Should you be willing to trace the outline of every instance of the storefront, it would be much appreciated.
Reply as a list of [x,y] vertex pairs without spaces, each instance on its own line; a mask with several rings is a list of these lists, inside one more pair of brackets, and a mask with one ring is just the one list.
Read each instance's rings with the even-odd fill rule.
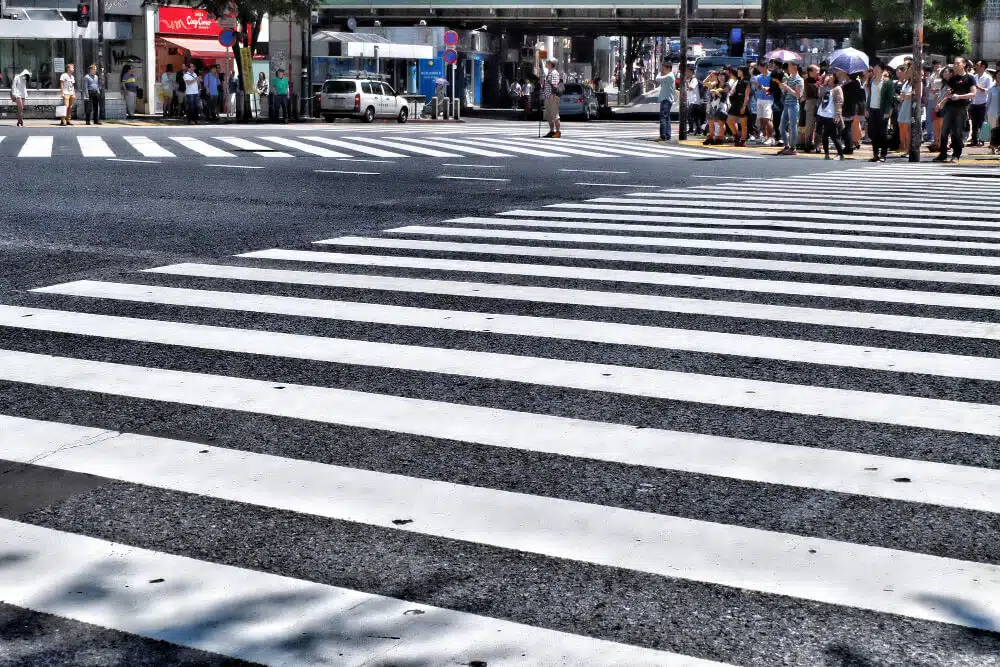
[[[97,61],[97,25],[94,21],[86,28],[76,27],[75,12],[49,8],[31,8],[6,7],[0,20],[0,117],[9,116],[14,111],[8,91],[14,76],[27,68],[30,74],[25,112],[28,117],[54,117],[55,106],[61,103],[59,91],[59,78],[71,64],[76,64],[77,88],[88,65]],[[103,26],[110,53],[116,45],[127,45],[133,36],[130,17],[109,14]],[[109,80],[113,78],[109,68]]]

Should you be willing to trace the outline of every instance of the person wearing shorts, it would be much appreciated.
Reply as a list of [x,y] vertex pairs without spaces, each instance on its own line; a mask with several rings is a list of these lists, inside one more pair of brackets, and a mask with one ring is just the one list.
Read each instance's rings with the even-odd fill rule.
[[542,88],[542,95],[544,102],[544,116],[549,125],[550,131],[544,136],[548,138],[561,138],[561,128],[559,111],[560,97],[559,90],[561,81],[561,77],[557,67],[557,60],[549,60],[549,70],[545,76]]
[[72,64],[68,64],[65,72],[60,77],[60,89],[63,102],[65,109],[65,115],[60,120],[60,126],[66,126],[72,125],[71,120],[72,110],[77,98],[76,95],[75,66]]
[[771,92],[771,73],[762,69],[762,73],[754,77],[752,81],[753,87],[756,92],[757,104],[756,114],[761,132],[762,144],[768,146],[773,146],[775,142],[773,136],[773,98]]

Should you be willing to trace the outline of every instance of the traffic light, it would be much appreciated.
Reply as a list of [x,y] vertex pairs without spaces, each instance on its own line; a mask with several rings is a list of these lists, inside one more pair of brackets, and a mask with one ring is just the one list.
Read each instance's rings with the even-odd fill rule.
[[76,22],[78,27],[85,28],[89,25],[90,17],[89,5],[85,3],[79,3],[77,9]]

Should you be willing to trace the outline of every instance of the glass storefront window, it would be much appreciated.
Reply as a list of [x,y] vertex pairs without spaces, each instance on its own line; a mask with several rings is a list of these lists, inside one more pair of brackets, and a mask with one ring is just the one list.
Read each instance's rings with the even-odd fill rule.
[[[29,89],[58,89],[60,72],[56,71],[56,59],[61,59],[65,65],[74,63],[75,39],[0,39],[0,76],[2,80],[0,87],[9,87],[13,77],[23,69],[28,69],[32,75],[29,85]],[[88,64],[96,59],[96,43],[92,40],[79,40],[83,62],[76,63],[78,76],[82,74]]]

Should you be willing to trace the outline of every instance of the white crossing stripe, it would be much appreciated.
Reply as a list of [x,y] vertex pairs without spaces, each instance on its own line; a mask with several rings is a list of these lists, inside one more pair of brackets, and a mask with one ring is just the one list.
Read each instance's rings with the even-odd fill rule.
[[[535,664],[585,664],[594,660],[608,665],[621,660],[638,667],[723,667],[719,663],[594,639],[263,572],[188,558],[4,519],[0,523],[6,549],[17,554],[0,572],[0,593],[6,603],[95,625],[259,663],[272,665],[365,664],[483,664],[512,667],[526,659]],[[165,452],[156,440],[144,439],[142,450],[158,460]],[[176,444],[185,458],[193,452],[191,443],[163,440],[162,444]],[[99,586],[100,595],[81,595],[80,585]],[[100,573],[100,581],[90,579],[86,573]],[[342,632],[330,629],[352,628]]]
[[[194,264],[179,264],[147,270],[147,272],[200,277],[364,289],[502,299],[543,303],[556,303],[667,312],[678,312],[726,317],[783,321],[839,327],[879,329],[889,331],[1000,340],[1000,324],[978,321],[955,320],[790,306],[780,306],[758,303],[732,302],[628,293],[469,282],[325,273]],[[87,290],[88,280],[75,283],[34,290],[39,292],[72,293],[74,289]]]
[[385,157],[396,158],[407,157],[406,155],[399,153],[381,149],[344,141],[324,137],[306,136],[300,136],[299,138],[307,140],[349,150],[358,153],[375,157]]
[[[723,241],[712,239],[695,239],[664,237],[641,237],[629,242],[634,245],[653,245],[665,247],[694,248],[800,255],[818,255],[927,263],[986,266],[993,267],[1000,266],[1000,257],[985,255],[948,254],[830,246],[789,245],[776,243]],[[600,235],[568,234],[551,232],[438,227],[422,226],[409,226],[390,230],[386,232],[427,235],[514,239],[587,244],[605,244],[608,238],[625,238]],[[525,220],[519,220],[519,226],[524,226]],[[541,221],[533,221],[539,226],[544,226]]]
[[471,143],[488,146],[494,146],[502,150],[511,150],[515,147],[524,148],[524,143],[528,143],[533,150],[540,151],[548,157],[562,157],[567,154],[591,157],[615,157],[608,153],[597,150],[585,150],[559,144],[555,139],[550,142],[543,143],[537,139],[529,142],[519,143],[508,139],[478,138],[469,142]]
[[34,135],[26,138],[24,143],[18,154],[18,158],[51,157],[53,148],[53,136],[42,136]]
[[657,272],[536,264],[402,257],[389,257],[275,249],[241,254],[246,257],[354,265],[385,266],[500,275],[541,277],[659,285],[773,294],[786,294],[841,299],[904,303],[945,307],[1000,310],[1000,296],[895,289],[807,282],[757,279],[667,272]]
[[[741,235],[770,236],[774,234],[762,231],[772,227],[900,234],[996,239],[1000,238],[1000,226],[989,223],[994,230],[907,226],[816,222],[770,219],[728,219],[723,215],[702,218],[686,216],[641,216],[581,213],[573,216],[558,214],[559,222],[552,222],[536,219],[550,215],[549,211],[523,211],[537,218],[525,221],[517,218],[465,217],[446,220],[465,224],[548,227],[597,230],[671,233],[695,233],[691,229],[705,229],[701,227],[681,227],[675,223],[685,223],[723,229],[728,233],[734,228],[758,229],[757,233],[745,232]],[[568,222],[567,218],[617,220],[628,219],[637,222]],[[623,185],[599,183],[578,185],[592,185],[604,187],[645,187],[641,185]],[[635,224],[644,221],[653,221],[671,224]],[[504,216],[513,216],[522,212],[500,212]],[[707,229],[705,234],[719,234],[720,232]],[[970,221],[969,226],[977,224]]]
[[291,148],[313,155],[321,157],[352,157],[349,154],[336,151],[295,140],[277,136],[265,136],[260,139]]
[[[583,203],[563,203],[550,205],[551,208],[584,210],[589,212],[596,211],[609,211],[628,215],[633,213],[701,215],[707,217],[720,217],[732,214],[733,208],[708,205],[696,207],[689,198],[683,205],[671,206]],[[909,217],[864,213],[866,220],[887,223],[922,223],[931,224],[936,223],[938,219],[924,215],[920,217]],[[834,220],[842,220],[856,222],[863,212],[853,213],[823,213],[807,214],[790,211],[783,214],[787,216],[818,217]],[[851,210],[847,207],[843,210]]]
[[[876,220],[893,220],[924,221],[928,223],[936,223],[938,219],[946,220],[945,224],[963,224],[961,219],[955,221],[953,216],[993,221],[991,226],[1000,226],[1000,213],[992,211],[957,211],[934,209],[932,213],[918,208],[910,208],[905,202],[899,201],[881,206],[870,206],[860,205],[840,199],[836,203],[816,204],[802,203],[796,196],[792,202],[782,202],[778,208],[774,202],[755,202],[740,196],[739,201],[739,209],[747,211],[764,211],[768,215],[785,215],[792,211],[802,212],[808,215],[824,215],[840,211],[847,213],[881,215]],[[654,206],[667,203],[666,211],[675,207],[684,208],[692,205],[692,199],[689,193],[667,196],[662,194],[648,193],[658,198],[645,199],[641,194],[620,198],[607,197],[587,200],[592,203],[619,204],[646,204]],[[711,200],[705,203],[705,210],[710,213],[724,214],[724,210]],[[918,216],[927,216],[922,220],[918,218],[899,218],[903,215]],[[621,210],[636,210],[630,206]],[[649,210],[662,210],[658,208]]]
[[81,150],[83,157],[100,157],[104,158],[111,157],[115,157],[115,154],[107,144],[102,137],[94,135],[82,135],[77,137],[77,141]]
[[137,151],[144,157],[175,157],[175,154],[160,145],[148,137],[144,136],[124,136],[123,138]]
[[[1000,250],[1000,243],[915,238],[902,236],[879,236],[785,231],[765,228],[758,229],[715,227],[710,226],[700,227],[664,226],[658,232],[662,234],[683,234],[713,236],[756,237],[811,240],[865,244],[914,246],[959,249]],[[569,222],[566,218],[606,219],[610,220],[633,219],[643,220],[642,216],[623,216],[585,213],[568,213],[560,211],[505,211],[501,215],[516,216],[529,216],[558,219],[552,222],[543,219],[497,218],[476,218],[474,223],[468,217],[448,221],[469,224],[595,230],[623,229],[629,225],[609,223]],[[590,240],[578,242],[659,246],[657,245],[671,245],[670,239],[656,236],[576,235]],[[428,227],[405,227],[386,231],[393,232],[417,233],[413,229],[428,229]],[[660,221],[657,217],[647,218],[652,221]],[[493,230],[469,230],[480,232]],[[497,230],[497,236],[505,230]]]
[[438,252],[526,256],[532,257],[583,259],[587,260],[728,268],[837,276],[850,276],[902,280],[1000,286],[1000,274],[959,272],[849,264],[819,263],[803,261],[790,261],[709,255],[677,254],[650,252],[540,246],[510,245],[467,242],[432,241],[395,238],[377,238],[347,236],[314,242],[319,245],[415,250]]
[[233,137],[221,136],[215,138],[232,146],[237,149],[244,151],[252,151],[256,154],[265,157],[280,157],[287,158],[292,156],[285,152],[274,151],[271,147],[264,145],[238,137]]
[[206,157],[235,158],[235,155],[211,145],[201,140],[190,137],[171,137],[172,140],[192,151]]
[[[886,193],[861,197],[852,192],[848,195],[839,193],[835,196],[817,196],[806,191],[794,193],[794,203],[811,205],[806,208],[833,212],[839,210],[841,205],[852,206],[857,205],[878,206],[880,211],[894,212],[901,203],[899,198],[892,198]],[[780,208],[775,206],[774,196],[770,194],[755,194],[752,190],[748,192],[746,188],[731,188],[717,185],[707,187],[706,192],[697,194],[733,197],[738,197],[740,202],[771,202],[770,210],[775,212],[786,210],[785,202],[781,204]],[[967,210],[955,202],[954,198],[944,198],[940,201],[930,201],[922,197],[920,200],[906,199],[905,206],[909,209],[926,209],[951,216],[964,214]],[[629,193],[626,197],[641,199],[663,198],[670,199],[675,197],[676,191]],[[687,203],[691,201],[691,193],[702,188],[684,189]]]
[[[446,150],[456,150],[459,146],[444,143],[443,141],[437,139],[433,140],[400,137],[395,139],[405,145],[410,143],[435,148],[440,148]],[[475,148],[465,144],[461,144],[460,149],[464,154],[486,157],[510,157],[510,153],[505,153],[479,148]]]
[[508,157],[510,153],[528,155],[539,157],[553,157],[552,153],[547,153],[533,148],[529,148],[519,145],[511,144],[500,146],[496,146],[492,144],[485,144],[477,139],[463,138],[465,139],[454,139],[450,137],[445,138],[441,137],[434,140],[442,145],[446,145],[455,150],[464,151],[470,146],[477,147],[481,150],[488,150],[491,148],[506,151],[502,154],[497,152],[496,156]]
[[[1000,566],[884,548],[483,488],[219,449],[211,456],[198,455],[203,445],[190,443],[183,450],[170,441],[156,454],[147,447],[129,451],[129,476],[147,470],[203,494],[209,489],[220,496],[244,499],[364,524],[386,526],[398,516],[414,517],[399,530],[666,576],[976,628],[988,628],[1000,614]],[[0,352],[0,377],[36,384],[182,404],[275,415],[329,423],[334,416],[362,428],[384,428],[376,413],[386,409],[394,419],[422,424],[451,422],[457,431],[468,425],[437,413],[441,403],[286,383],[280,392],[269,382],[13,352]],[[39,585],[48,568],[26,577],[22,571],[4,568],[4,589]],[[939,598],[959,599],[978,613],[953,616],[947,606],[932,604]],[[164,465],[161,456],[191,460],[189,465]],[[507,436],[535,436],[532,426]],[[17,535],[12,522],[4,522],[4,535]],[[501,431],[504,415],[500,414],[491,430]],[[248,588],[244,580],[236,589]]]
[[461,157],[459,153],[441,151],[425,147],[415,146],[399,142],[382,139],[372,139],[363,137],[352,136],[344,138],[356,142],[360,142],[404,152],[415,153],[421,155],[436,157]]

